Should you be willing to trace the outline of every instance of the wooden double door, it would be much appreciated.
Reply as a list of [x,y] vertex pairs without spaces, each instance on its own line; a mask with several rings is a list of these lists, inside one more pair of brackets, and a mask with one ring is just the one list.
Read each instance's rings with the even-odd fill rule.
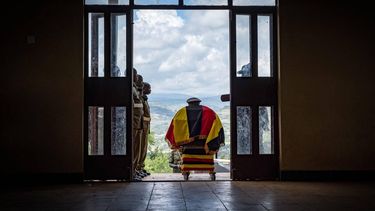
[[[118,179],[131,180],[132,170],[132,73],[133,63],[133,8],[109,7],[93,7],[85,12],[85,69],[84,73],[85,85],[84,124],[84,163],[85,179],[96,179],[103,180]],[[231,144],[231,179],[236,180],[273,180],[279,178],[279,154],[277,98],[277,56],[276,21],[275,8],[255,9],[230,7],[229,16],[230,76]]]

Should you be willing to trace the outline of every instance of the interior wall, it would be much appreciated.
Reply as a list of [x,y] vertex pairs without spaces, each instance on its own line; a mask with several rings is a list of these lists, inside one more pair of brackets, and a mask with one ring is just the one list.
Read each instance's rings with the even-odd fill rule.
[[82,144],[83,80],[83,1],[72,0],[68,1],[45,1],[37,0],[24,2],[14,1],[4,7],[2,13],[2,48],[1,53],[2,61],[0,97],[2,102],[0,106],[1,123],[0,172],[3,176],[8,174],[61,173],[83,173]]
[[[375,164],[372,159],[375,152],[375,123],[374,104],[375,89],[372,81],[375,75],[374,56],[375,18],[363,2],[357,7],[342,2],[322,1],[281,0],[279,9],[280,79],[279,84],[281,156],[281,170],[375,170]],[[83,75],[83,2],[74,0],[66,1],[39,1],[9,4],[2,14],[1,22],[3,27],[1,56],[2,60],[0,91],[1,102],[0,107],[1,123],[0,136],[0,171],[1,175],[21,173],[70,173],[83,172],[82,144]]]
[[375,72],[374,57],[375,17],[369,6],[362,2],[322,1],[281,0],[279,11],[280,75],[279,90],[280,108],[281,170],[375,170],[375,164],[373,157],[375,150],[375,115],[374,111],[375,105],[375,88],[374,84]]

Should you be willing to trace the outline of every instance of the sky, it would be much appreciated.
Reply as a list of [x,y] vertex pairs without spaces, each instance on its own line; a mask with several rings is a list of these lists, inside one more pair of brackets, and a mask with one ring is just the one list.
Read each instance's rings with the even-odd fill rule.
[[178,93],[199,96],[211,96],[229,93],[229,44],[228,11],[196,11],[156,10],[139,10],[135,11],[134,30],[134,66],[147,82],[151,84],[154,93]]
[[[200,97],[215,96],[229,93],[229,12],[224,10],[134,10],[134,50],[133,65],[143,77],[145,81],[151,84],[153,93],[176,93]],[[270,76],[270,55],[269,16],[258,16],[258,68],[259,76]],[[250,62],[249,21],[249,15],[238,15],[236,27],[237,35],[237,71]],[[117,64],[123,72],[126,68],[126,15],[118,16],[118,33]],[[100,41],[99,48],[99,70],[104,68],[104,39],[103,34],[104,22],[100,19],[99,36]],[[101,70],[100,77],[104,74]]]

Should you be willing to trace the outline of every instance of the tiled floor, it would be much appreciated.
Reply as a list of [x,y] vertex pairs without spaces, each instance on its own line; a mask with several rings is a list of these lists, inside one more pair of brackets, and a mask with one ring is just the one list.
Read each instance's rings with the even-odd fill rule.
[[314,210],[348,210],[352,211],[363,210],[375,210],[375,183],[369,183],[339,182],[335,183],[305,182],[261,182],[215,181],[193,181],[189,182],[149,182],[127,183],[89,183],[74,185],[63,185],[8,189],[0,191],[0,210],[74,210],[88,210],[92,211],[101,210],[111,211],[116,210],[232,210]]

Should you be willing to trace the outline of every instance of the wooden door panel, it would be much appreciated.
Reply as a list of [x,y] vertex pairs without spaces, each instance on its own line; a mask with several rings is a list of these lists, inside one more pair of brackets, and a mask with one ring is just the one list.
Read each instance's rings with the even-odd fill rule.
[[[131,52],[132,48],[132,35],[131,12],[128,10],[118,13],[112,13],[104,8],[102,12],[97,12],[98,7],[93,13],[87,12],[85,18],[85,35],[86,39],[85,46],[85,89],[84,120],[84,163],[85,179],[98,179],[102,180],[121,179],[131,180],[132,171],[132,70],[132,54],[126,54],[126,67],[122,66],[116,66],[117,58],[117,45],[126,46],[126,52]],[[97,138],[89,136],[93,131],[98,133],[98,128],[103,141],[103,147],[98,155],[91,155],[89,153],[93,146],[92,141],[97,142]],[[117,22],[120,16],[126,23],[126,43],[120,43],[118,37],[119,36]],[[99,107],[105,110],[100,116],[90,115],[89,109],[93,107]],[[104,122],[97,123],[99,119]],[[113,71],[115,66],[118,71]],[[100,71],[104,72],[99,74]]]
[[[279,158],[277,108],[277,88],[276,53],[276,40],[274,39],[276,32],[276,27],[272,25],[271,36],[267,35],[270,44],[269,51],[270,58],[266,58],[270,63],[269,70],[274,71],[267,77],[258,77],[258,63],[264,63],[264,61],[259,61],[262,55],[258,56],[265,41],[261,32],[258,33],[258,17],[262,16],[263,22],[265,14],[256,12],[248,13],[244,11],[239,12],[235,10],[231,13],[230,36],[230,49],[231,93],[230,97],[231,103],[231,132],[232,142],[231,147],[232,177],[235,180],[271,180],[279,178]],[[248,32],[247,40],[243,38],[243,33],[240,41],[249,45],[245,47],[250,50],[241,50],[242,46],[237,41],[237,32],[241,33]],[[238,108],[251,108],[251,112],[237,113]],[[249,61],[243,60],[243,54],[238,56],[239,52],[244,52],[249,54]],[[236,24],[237,16],[244,20],[246,24]],[[274,23],[274,12],[269,12],[270,18]],[[242,147],[249,148],[252,150],[238,150],[237,147]],[[236,62],[241,60],[244,64],[237,65]],[[237,57],[242,57],[242,59],[238,59]],[[241,70],[237,69],[241,66]]]

